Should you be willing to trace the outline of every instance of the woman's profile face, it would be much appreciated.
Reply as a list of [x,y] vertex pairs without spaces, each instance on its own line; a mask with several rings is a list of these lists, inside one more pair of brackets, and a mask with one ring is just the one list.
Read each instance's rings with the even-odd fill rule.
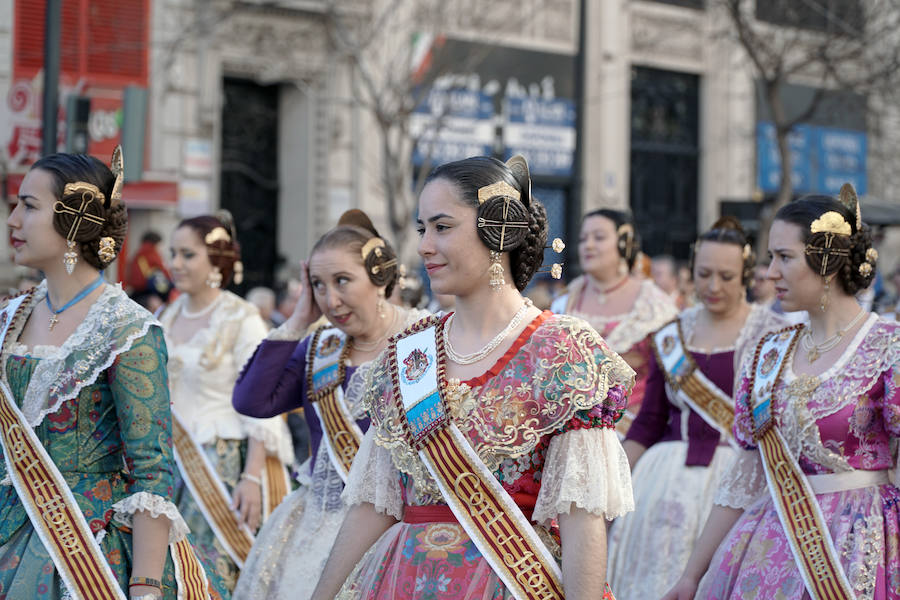
[[743,262],[742,249],[739,245],[706,240],[699,243],[695,252],[693,276],[696,294],[707,310],[715,314],[730,314],[744,301],[746,290],[742,282]]
[[14,259],[17,264],[45,271],[49,271],[56,260],[62,266],[63,255],[67,250],[66,240],[53,228],[54,204],[58,199],[54,193],[54,177],[49,173],[41,169],[32,169],[25,175],[19,190],[17,203],[6,221],[11,230],[11,241],[14,251]]
[[207,287],[206,281],[212,271],[213,266],[210,261],[207,249],[198,232],[190,226],[183,226],[176,229],[172,237],[172,244],[170,249],[172,278],[177,289],[183,293],[190,294],[195,294]]
[[602,215],[595,215],[585,218],[581,227],[578,246],[579,260],[584,271],[596,277],[604,277],[617,272],[620,259],[618,248],[618,239],[614,221]]
[[[773,281],[777,297],[781,302],[782,309],[789,312],[801,310],[819,310],[820,299],[824,291],[824,278],[812,270],[806,262],[803,232],[799,225],[776,219],[770,228],[768,250],[771,260],[767,273],[768,278]],[[840,287],[838,283],[832,280],[831,289],[836,289]]]
[[[427,184],[419,197],[417,225],[420,238],[418,250],[430,279],[432,290],[437,294],[466,295],[482,286],[488,287],[490,261],[488,249],[479,238],[476,231],[476,209],[462,202],[455,184],[443,179],[436,179]],[[507,271],[506,278],[510,279],[511,275]]]
[[318,250],[309,258],[309,278],[315,301],[326,318],[347,335],[355,337],[362,335],[380,332],[384,328],[383,320],[378,316],[377,306],[379,298],[378,292],[383,288],[374,285],[369,278],[358,251],[354,252],[344,248],[335,247],[331,248],[326,247]]

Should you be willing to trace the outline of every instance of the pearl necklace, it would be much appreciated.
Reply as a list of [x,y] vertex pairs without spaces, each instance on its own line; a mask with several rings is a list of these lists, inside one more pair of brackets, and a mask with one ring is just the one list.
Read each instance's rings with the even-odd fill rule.
[[844,328],[838,330],[835,334],[819,344],[812,343],[812,333],[810,328],[806,328],[800,340],[802,346],[807,352],[807,357],[810,364],[814,362],[823,354],[836,347],[841,341],[845,334],[857,324],[867,312],[861,308],[858,313]]
[[460,365],[467,365],[477,363],[486,357],[499,346],[508,335],[519,326],[528,310],[532,305],[531,299],[526,298],[522,306],[515,314],[511,320],[502,331],[501,331],[483,347],[475,352],[468,354],[460,354],[455,351],[450,340],[449,332],[455,313],[451,314],[448,318],[443,329],[443,339],[447,357],[453,362]]
[[187,300],[181,305],[181,315],[188,319],[196,319],[204,316],[209,313],[218,305],[223,295],[220,293],[215,300],[214,300],[205,307],[195,312],[190,312],[187,308]]

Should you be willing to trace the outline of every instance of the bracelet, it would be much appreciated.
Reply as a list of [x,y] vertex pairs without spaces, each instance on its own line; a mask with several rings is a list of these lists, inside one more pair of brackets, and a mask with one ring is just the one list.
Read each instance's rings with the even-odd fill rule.
[[246,472],[241,472],[239,479],[242,480],[248,480],[260,486],[263,484],[260,478]]
[[132,576],[129,580],[129,588],[135,586],[146,586],[155,587],[161,590],[162,588],[162,583],[160,580],[147,577],[139,576]]

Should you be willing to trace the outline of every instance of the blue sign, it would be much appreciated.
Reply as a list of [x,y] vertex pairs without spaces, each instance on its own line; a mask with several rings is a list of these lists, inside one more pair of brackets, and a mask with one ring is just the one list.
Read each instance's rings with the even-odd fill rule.
[[[866,160],[867,156],[867,138],[864,132],[837,129],[808,125],[797,125],[789,135],[788,141],[792,164],[791,173],[794,191],[798,193],[820,193],[836,195],[845,181],[852,183],[860,195],[865,195],[867,190]],[[757,125],[758,186],[762,191],[771,193],[778,191],[781,175],[781,162],[776,140],[774,124],[760,121]]]
[[504,128],[505,159],[517,154],[523,154],[528,161],[532,175],[571,176],[573,168],[576,136],[576,107],[573,101],[566,99],[548,99],[537,97],[514,97],[506,99],[506,117]]
[[492,97],[482,92],[459,88],[438,89],[432,88],[410,116],[410,131],[416,142],[413,151],[413,163],[418,166],[429,160],[436,165],[478,155],[490,155],[495,140],[494,107]]

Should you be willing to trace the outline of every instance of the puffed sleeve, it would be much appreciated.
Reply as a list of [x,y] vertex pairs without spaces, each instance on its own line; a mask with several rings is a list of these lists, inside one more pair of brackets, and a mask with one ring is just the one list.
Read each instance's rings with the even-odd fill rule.
[[245,365],[235,384],[232,401],[234,407],[239,413],[254,417],[271,417],[300,407],[306,394],[305,383],[307,350],[311,338],[308,336],[299,342],[286,338],[271,338],[263,340],[257,347],[249,360]]
[[731,465],[723,474],[714,501],[718,505],[742,509],[747,508],[767,492],[767,484],[760,455],[752,438],[753,424],[749,405],[750,397],[750,381],[747,373],[752,366],[750,361],[744,361],[745,367],[736,390],[735,417],[733,432],[736,440],[741,447]]
[[375,443],[374,428],[370,428],[365,434],[361,445],[353,462],[342,498],[347,506],[365,503],[370,503],[374,505],[377,512],[395,517],[400,520],[403,514],[403,500],[400,485],[400,473],[394,466],[389,452]]
[[130,349],[120,354],[108,371],[109,382],[124,446],[124,458],[129,474],[128,489],[132,494],[114,505],[115,521],[131,527],[133,513],[144,510],[153,517],[166,516],[171,522],[169,543],[180,540],[190,530],[172,501],[175,469],[172,442],[172,426],[167,377],[167,352],[162,331],[158,326],[151,326],[144,336],[134,341]]
[[[268,453],[277,455],[283,464],[290,464],[293,460],[293,450],[290,435],[285,422],[280,417],[260,418],[241,415],[242,426],[248,437],[262,442]],[[243,319],[233,348],[234,363],[239,371],[246,365],[268,333],[268,329],[260,316],[254,312]]]

